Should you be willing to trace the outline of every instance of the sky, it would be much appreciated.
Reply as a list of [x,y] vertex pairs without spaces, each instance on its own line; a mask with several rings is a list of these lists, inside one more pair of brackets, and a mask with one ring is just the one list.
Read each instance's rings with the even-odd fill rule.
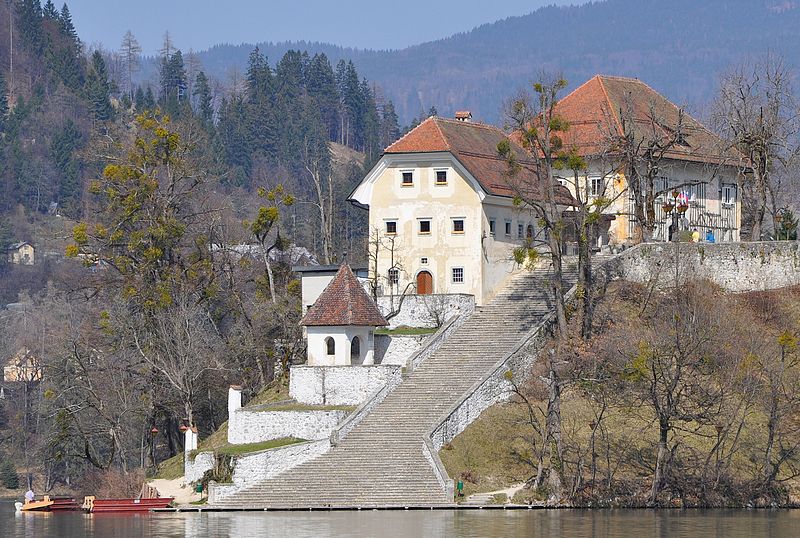
[[[66,0],[81,40],[90,46],[101,44],[107,49],[117,49],[125,32],[131,29],[146,55],[156,54],[161,45],[165,31],[169,31],[175,46],[183,50],[202,50],[221,43],[231,44],[299,40],[327,42],[344,46],[375,49],[400,48],[441,38],[510,16],[526,14],[544,5],[581,3],[586,0],[504,0],[496,2],[484,0],[301,0],[285,1],[263,0],[141,0],[133,1],[107,0]],[[62,0],[54,0],[60,8]]]

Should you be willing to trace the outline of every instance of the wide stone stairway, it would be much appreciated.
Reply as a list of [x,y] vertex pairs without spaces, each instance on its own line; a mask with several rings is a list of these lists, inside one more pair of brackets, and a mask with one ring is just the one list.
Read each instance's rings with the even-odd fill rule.
[[[448,505],[454,502],[444,492],[423,452],[423,440],[428,431],[437,425],[442,415],[519,343],[520,339],[552,310],[551,271],[546,268],[515,274],[493,300],[481,307],[453,333],[440,349],[418,367],[331,451],[275,477],[226,498],[214,506],[233,508],[299,508],[397,506],[415,507]],[[569,288],[577,277],[572,265],[565,273],[565,289]]]

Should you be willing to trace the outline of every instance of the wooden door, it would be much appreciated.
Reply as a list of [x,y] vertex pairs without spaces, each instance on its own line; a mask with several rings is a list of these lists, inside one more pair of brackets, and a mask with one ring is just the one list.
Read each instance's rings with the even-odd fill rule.
[[429,272],[425,271],[421,271],[417,276],[417,294],[422,295],[427,295],[433,293],[433,287],[432,276]]

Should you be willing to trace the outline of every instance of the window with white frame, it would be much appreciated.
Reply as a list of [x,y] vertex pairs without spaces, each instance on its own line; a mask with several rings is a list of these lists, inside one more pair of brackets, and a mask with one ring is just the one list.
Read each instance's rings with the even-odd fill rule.
[[389,235],[396,235],[397,231],[397,221],[395,220],[387,220],[386,222],[385,220],[386,234]]
[[603,177],[589,177],[589,188],[590,190],[589,195],[593,197],[597,197],[602,195],[604,190],[605,184]]
[[409,170],[404,170],[406,171],[401,171],[401,186],[413,186],[413,171]]
[[390,268],[388,271],[388,281],[390,286],[394,286],[398,285],[399,281],[399,269],[395,268]]
[[736,185],[732,184],[723,184],[721,191],[721,203],[725,206],[733,206],[736,202]]
[[464,283],[464,267],[452,267],[452,283]]
[[505,223],[505,236],[510,237],[512,234],[512,223],[510,220],[506,220]]
[[419,230],[419,234],[424,235],[429,235],[431,232],[431,219],[419,219],[418,222]]

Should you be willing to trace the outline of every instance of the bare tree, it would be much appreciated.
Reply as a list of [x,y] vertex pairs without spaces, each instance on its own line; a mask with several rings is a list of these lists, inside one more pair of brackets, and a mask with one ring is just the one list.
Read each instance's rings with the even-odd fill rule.
[[132,32],[128,30],[123,37],[121,44],[120,54],[126,74],[126,90],[131,100],[133,99],[134,90],[133,89],[133,74],[139,69],[140,57],[142,50],[140,45]]
[[751,223],[750,239],[759,241],[763,234],[764,219],[768,211],[776,216],[776,175],[798,154],[798,135],[800,131],[800,119],[788,68],[781,57],[770,54],[756,62],[743,64],[732,69],[721,81],[714,114],[717,127],[743,155],[739,166],[749,179],[743,183],[745,216]]

